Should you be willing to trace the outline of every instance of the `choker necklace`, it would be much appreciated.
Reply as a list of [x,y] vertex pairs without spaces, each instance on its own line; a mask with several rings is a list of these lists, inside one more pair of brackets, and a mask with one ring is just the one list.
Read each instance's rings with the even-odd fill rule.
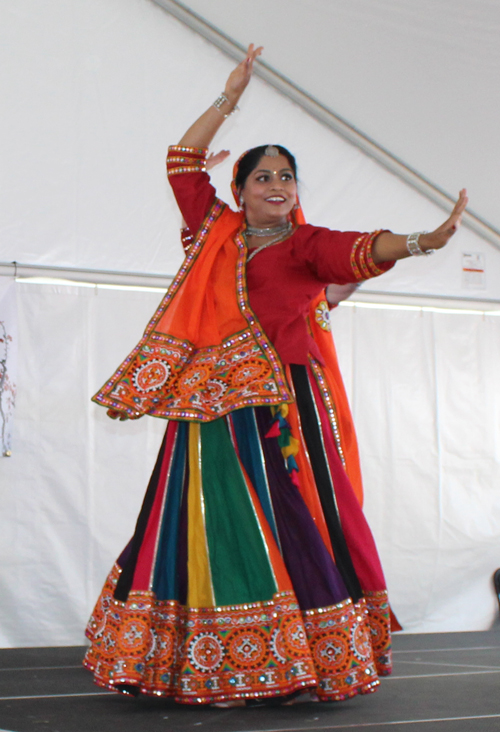
[[[252,249],[247,252],[247,264],[259,253],[267,248],[280,243],[284,241],[288,238],[290,232],[293,227],[290,221],[288,226],[285,231],[276,236],[266,243],[258,247]],[[242,232],[243,238],[248,249],[248,243],[246,235],[248,230]]]
[[285,224],[281,224],[277,226],[271,227],[262,228],[252,227],[248,225],[245,230],[245,234],[247,235],[259,237],[275,236],[280,235],[286,233],[291,230],[292,224],[289,220]]

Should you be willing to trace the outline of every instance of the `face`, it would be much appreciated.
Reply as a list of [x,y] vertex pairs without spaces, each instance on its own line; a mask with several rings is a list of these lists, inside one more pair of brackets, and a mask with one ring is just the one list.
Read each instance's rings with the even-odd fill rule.
[[285,222],[297,200],[297,187],[295,177],[286,156],[280,155],[275,157],[263,156],[254,170],[249,174],[244,186],[240,191],[240,199],[244,207],[246,219],[251,226],[262,227],[274,225]]

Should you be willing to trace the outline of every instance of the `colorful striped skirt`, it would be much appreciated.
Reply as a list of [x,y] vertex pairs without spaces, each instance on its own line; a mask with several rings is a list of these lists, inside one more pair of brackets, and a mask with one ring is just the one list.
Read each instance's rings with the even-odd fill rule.
[[288,370],[296,402],[277,408],[267,407],[245,408],[208,423],[169,421],[132,539],[110,573],[88,625],[87,635],[91,643],[84,662],[99,685],[123,692],[171,696],[182,703],[211,703],[225,700],[284,696],[300,690],[312,690],[323,701],[339,700],[375,690],[380,676],[391,672],[389,608],[383,575],[374,541],[343,466],[334,420],[328,407],[325,382],[310,367],[293,365]]

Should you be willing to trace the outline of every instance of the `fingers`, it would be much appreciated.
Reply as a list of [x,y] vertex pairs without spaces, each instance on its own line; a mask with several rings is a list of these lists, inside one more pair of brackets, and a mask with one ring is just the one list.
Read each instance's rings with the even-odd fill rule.
[[249,44],[245,58],[233,69],[226,83],[225,93],[236,98],[232,101],[237,101],[250,81],[253,71],[254,60],[261,55],[263,48],[262,46],[255,48],[254,44]]
[[230,150],[222,150],[216,153],[212,152],[211,152],[208,159],[212,160],[221,158],[222,159],[226,157],[230,154]]
[[465,187],[459,193],[459,195],[452,212],[449,218],[439,227],[435,231],[440,233],[451,232],[447,235],[451,236],[456,230],[460,224],[464,212],[469,201]]
[[206,167],[207,171],[211,169],[225,160],[230,154],[230,150],[222,150],[217,153],[211,153],[208,158],[206,162]]
[[449,220],[450,226],[454,233],[461,223],[463,213],[465,210],[469,200],[468,198],[466,189],[464,188],[459,192],[459,196]]
[[459,196],[456,203],[454,207],[453,213],[458,212],[463,212],[465,209],[469,199],[468,198],[466,189],[462,189],[459,193]]
[[436,229],[425,236],[429,237],[429,248],[434,249],[440,249],[445,246],[451,237],[455,234],[461,223],[463,213],[469,201],[465,187],[459,193],[458,199],[450,216],[443,224]]
[[263,48],[262,46],[255,48],[253,43],[248,46],[245,62],[247,66],[251,69],[253,66],[255,59],[262,54]]
[[248,47],[246,56],[247,60],[252,59],[254,60],[257,56],[261,55],[261,54],[263,50],[263,46],[260,46],[256,48],[254,44],[253,43],[248,46]]
[[230,155],[230,151],[225,149],[224,149],[216,153],[212,153],[210,156],[211,158],[220,162],[224,160]]

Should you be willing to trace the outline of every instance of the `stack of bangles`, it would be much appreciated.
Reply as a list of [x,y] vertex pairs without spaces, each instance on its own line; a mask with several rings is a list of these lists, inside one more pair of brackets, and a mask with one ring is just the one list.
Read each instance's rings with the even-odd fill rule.
[[416,232],[409,235],[406,240],[406,246],[409,253],[413,256],[428,256],[434,254],[435,250],[433,249],[424,250],[420,247],[419,243],[419,239],[422,234],[429,233],[426,231],[422,231],[420,232]]
[[222,111],[221,107],[226,103],[230,105],[232,103],[223,91],[217,98],[214,102],[213,105],[224,117],[226,119],[232,114],[237,111],[239,111],[239,107],[236,105],[232,108],[230,112],[226,114]]

